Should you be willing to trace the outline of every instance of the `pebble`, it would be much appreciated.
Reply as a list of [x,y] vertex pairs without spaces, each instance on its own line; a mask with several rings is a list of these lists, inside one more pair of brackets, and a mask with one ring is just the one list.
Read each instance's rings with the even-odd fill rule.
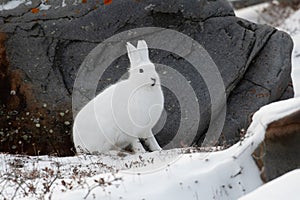
[[10,95],[14,95],[12,96],[16,95],[16,91],[15,90],[11,90],[10,93]]

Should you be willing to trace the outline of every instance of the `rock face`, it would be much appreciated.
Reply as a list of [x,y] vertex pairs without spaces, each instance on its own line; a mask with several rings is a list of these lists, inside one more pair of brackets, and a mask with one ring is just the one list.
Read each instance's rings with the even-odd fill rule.
[[[61,155],[69,155],[73,153],[70,149],[72,145],[70,138],[72,117],[70,113],[74,80],[81,64],[92,49],[109,37],[127,30],[144,27],[158,27],[172,29],[187,35],[195,40],[205,48],[215,63],[223,79],[228,99],[225,125],[222,132],[227,142],[232,142],[239,138],[240,129],[248,127],[250,115],[262,106],[281,97],[290,81],[290,56],[292,48],[292,41],[287,34],[265,25],[257,25],[236,17],[230,5],[226,1],[220,0],[213,1],[201,0],[170,0],[166,1],[154,0],[141,1],[127,0],[114,1],[107,6],[97,1],[86,1],[79,3],[74,0],[65,0],[66,6],[59,1],[48,1],[46,5],[52,5],[48,10],[43,10],[40,1],[33,0],[31,5],[22,4],[14,10],[2,11],[0,15],[0,30],[8,35],[5,44],[8,62],[6,76],[16,70],[19,78],[16,88],[16,96],[22,95],[22,107],[2,107],[1,121],[6,121],[7,113],[15,110],[26,119],[26,113],[40,113],[40,116],[29,116],[26,131],[22,131],[23,124],[17,125],[2,123],[0,129],[3,134],[20,135],[21,144],[25,143],[23,136],[31,143],[38,137],[33,146],[21,146],[18,141],[13,140],[4,148],[0,145],[0,151],[21,152],[27,152],[33,154],[37,151],[44,153],[57,153]],[[186,60],[170,52],[152,49],[151,54],[151,61],[169,66],[178,71],[190,82],[198,100],[200,116],[200,121],[196,137],[192,138],[194,144],[200,145],[209,127],[211,111],[211,103],[210,94],[204,80]],[[156,129],[160,130],[156,137],[162,146],[167,145],[175,136],[179,128],[182,111],[179,104],[185,99],[178,100],[171,91],[165,88],[165,114],[162,118],[165,122],[164,126]],[[98,85],[98,93],[105,87],[116,82],[126,71],[128,61],[125,55],[115,61],[105,72]],[[0,98],[1,104],[7,104],[6,99],[11,96],[13,88],[12,80],[9,80],[9,86]],[[30,87],[31,95],[26,96],[21,93],[21,88],[25,85]],[[172,147],[178,147],[191,144],[176,142]],[[65,144],[64,151],[58,150],[61,144]],[[190,127],[186,127],[185,137],[189,137],[188,131]],[[62,143],[57,143],[58,132]],[[51,139],[40,140],[46,135]],[[19,118],[15,114],[12,119]],[[17,129],[18,133],[11,133]],[[42,121],[42,126],[37,125]]]

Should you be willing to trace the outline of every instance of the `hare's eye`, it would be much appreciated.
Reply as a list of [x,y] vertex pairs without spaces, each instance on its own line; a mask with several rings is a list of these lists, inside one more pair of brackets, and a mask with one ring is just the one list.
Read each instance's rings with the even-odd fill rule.
[[139,72],[142,73],[145,71],[143,69],[139,69]]

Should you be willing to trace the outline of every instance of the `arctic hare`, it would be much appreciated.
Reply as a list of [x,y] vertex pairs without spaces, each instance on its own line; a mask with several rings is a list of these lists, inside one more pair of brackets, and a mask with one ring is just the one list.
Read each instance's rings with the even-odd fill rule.
[[75,118],[73,129],[73,139],[77,152],[82,153],[102,153],[111,150],[116,150],[131,147],[133,151],[145,151],[138,138],[143,138],[150,151],[161,150],[161,148],[157,142],[151,130],[159,119],[163,109],[164,99],[159,77],[155,69],[154,65],[149,59],[149,54],[147,45],[144,40],[139,40],[136,49],[131,43],[127,43],[127,51],[131,66],[129,70],[129,78],[112,85],[99,94],[85,106],[82,109]]

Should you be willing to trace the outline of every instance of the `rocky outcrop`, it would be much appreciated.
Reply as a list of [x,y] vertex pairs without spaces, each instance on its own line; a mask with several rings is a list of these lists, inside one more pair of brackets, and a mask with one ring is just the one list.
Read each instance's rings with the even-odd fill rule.
[[[109,37],[126,30],[143,27],[159,27],[171,29],[185,34],[197,41],[205,48],[217,66],[223,79],[228,99],[226,120],[223,132],[224,137],[227,142],[232,142],[239,139],[240,129],[248,127],[250,115],[260,107],[279,98],[285,90],[290,80],[290,56],[292,48],[292,41],[287,34],[265,25],[254,24],[236,17],[229,3],[222,0],[213,1],[201,0],[170,0],[166,1],[154,0],[141,1],[127,0],[114,1],[107,6],[98,1],[83,1],[83,3],[74,0],[65,0],[66,6],[59,1],[50,1],[46,4],[51,6],[44,10],[44,5],[38,0],[33,0],[31,5],[22,4],[15,9],[0,12],[0,21],[1,31],[6,33],[8,37],[5,43],[9,65],[6,75],[17,69],[18,75],[18,88],[31,88],[16,91],[16,96],[22,96],[22,108],[16,107],[12,109],[4,108],[5,114],[1,117],[1,121],[8,122],[5,118],[8,112],[16,109],[18,113],[38,113],[37,109],[42,109],[45,114],[33,123],[26,123],[26,132],[32,132],[34,138],[43,138],[46,134],[50,141],[56,141],[58,134],[68,150],[59,151],[60,155],[72,154],[70,135],[72,117],[70,113],[73,87],[77,72],[81,64],[92,49]],[[151,53],[151,58],[154,62],[167,65],[175,69],[189,81],[198,99],[200,118],[197,137],[193,138],[194,144],[200,145],[209,126],[211,111],[211,98],[206,84],[203,77],[195,72],[192,66],[185,60],[172,53],[155,49]],[[165,96],[166,122],[156,136],[159,142],[163,146],[167,144],[173,139],[179,128],[182,112],[180,108],[180,102],[169,90],[164,89]],[[125,55],[119,58],[107,69],[98,85],[98,92],[106,86],[115,82],[125,73],[128,62]],[[52,148],[53,144],[38,141],[33,143],[40,147],[34,148],[44,153],[54,153],[56,148]],[[14,149],[8,147],[12,153],[15,148],[19,152],[33,152],[33,146],[24,147],[15,140]],[[4,135],[15,130],[18,126],[7,124],[0,127]],[[43,118],[44,132],[36,127]],[[184,135],[189,138],[188,130],[193,127],[186,127]],[[192,145],[178,142],[174,146]],[[4,95],[6,99],[11,97],[10,91]],[[9,85],[6,92],[13,90],[13,86]],[[2,144],[7,144],[4,140],[1,144],[2,151],[6,151]],[[47,143],[49,149],[42,151]],[[32,91],[28,96],[22,93]],[[6,100],[1,100],[2,104],[7,104]]]

